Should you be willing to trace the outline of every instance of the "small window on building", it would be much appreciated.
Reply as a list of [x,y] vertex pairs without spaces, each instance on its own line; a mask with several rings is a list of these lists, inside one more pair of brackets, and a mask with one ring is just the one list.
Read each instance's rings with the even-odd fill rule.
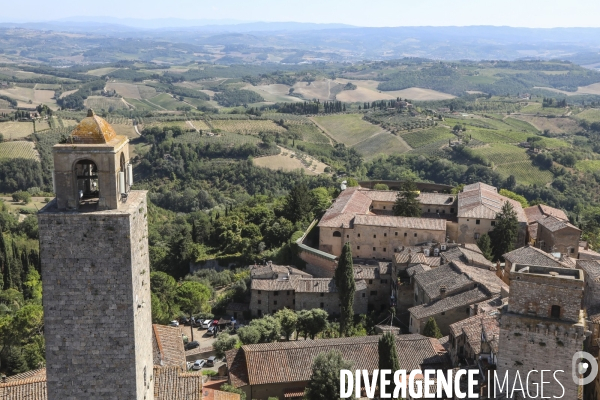
[[574,248],[570,248],[570,253],[574,253]]
[[387,233],[384,233],[384,237],[387,237]]
[[290,295],[290,291],[286,291],[286,295]]
[[496,221],[491,221],[491,226],[495,226],[496,225]]
[[361,237],[360,232],[359,234],[358,232],[357,237]]
[[369,280],[369,284],[372,284],[373,282],[373,280]]
[[436,213],[439,213],[439,209],[436,209]]
[[320,304],[320,308],[323,309],[324,307],[324,303],[321,302]]
[[376,234],[375,235],[374,233],[373,238],[376,238]]
[[261,294],[261,290],[258,290],[258,294]]
[[376,296],[377,295],[377,291],[371,291],[370,294],[372,296]]
[[450,211],[452,213],[454,213],[454,208],[451,208]]
[[360,250],[360,246],[357,246],[357,250]]
[[387,284],[387,279],[381,279],[381,284]]
[[367,296],[366,295],[365,293],[362,293],[362,296],[363,298]]
[[258,300],[258,304],[262,304],[262,301],[260,300]]
[[386,206],[383,206],[384,211],[386,208]]
[[432,211],[430,210],[429,208],[427,211],[428,213]]
[[476,221],[477,226],[478,225],[482,222],[478,219]]
[[260,310],[257,310],[257,314],[258,316],[262,316],[262,310],[258,309]]
[[398,232],[395,232],[395,236],[398,236]]
[[386,252],[386,248],[384,246],[383,251],[384,252]]
[[404,235],[404,237],[407,237],[407,232],[405,232]]
[[414,233],[414,237],[417,237],[417,233]]
[[295,306],[295,299],[293,299],[293,303]]
[[277,305],[277,301],[276,300],[272,303],[275,305]]
[[279,294],[279,292],[278,291],[274,291],[273,295],[276,296],[280,295]]
[[373,247],[373,251],[376,251],[376,247]]
[[324,293],[320,293],[320,297],[324,297]]
[[445,312],[442,312],[441,315],[445,315]]
[[552,305],[551,310],[551,317],[554,318],[560,318],[561,307],[557,305]]
[[333,233],[333,237],[341,237],[341,232],[338,231],[334,231]]
[[349,238],[349,235],[345,236],[348,238]]
[[445,214],[445,209],[443,209],[442,212],[442,214]]

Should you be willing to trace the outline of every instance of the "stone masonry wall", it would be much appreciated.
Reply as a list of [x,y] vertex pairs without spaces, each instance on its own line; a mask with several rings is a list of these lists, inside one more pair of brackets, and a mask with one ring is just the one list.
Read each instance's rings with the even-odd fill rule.
[[56,211],[54,202],[50,203],[38,214],[44,299],[48,400],[104,399],[153,400],[153,371],[150,293],[146,207],[146,192],[131,192],[128,201],[119,211],[115,210],[85,213]]

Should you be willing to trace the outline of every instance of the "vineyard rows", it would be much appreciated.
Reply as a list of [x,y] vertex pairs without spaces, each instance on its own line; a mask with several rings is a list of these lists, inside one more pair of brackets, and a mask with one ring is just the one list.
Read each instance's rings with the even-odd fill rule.
[[0,159],[8,159],[19,158],[32,159],[39,160],[39,156],[37,152],[34,148],[34,143],[27,141],[12,141],[0,143]]

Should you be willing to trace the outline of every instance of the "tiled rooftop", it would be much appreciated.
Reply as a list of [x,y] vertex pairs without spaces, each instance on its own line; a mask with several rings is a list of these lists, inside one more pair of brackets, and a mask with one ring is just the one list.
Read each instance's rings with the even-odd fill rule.
[[596,260],[578,260],[576,266],[584,271],[586,275],[585,279],[591,281],[596,282],[600,282],[600,261]]
[[442,219],[417,218],[413,217],[385,216],[387,215],[356,215],[354,219],[354,225],[379,226],[396,228],[446,231],[446,220]]
[[166,366],[177,366],[184,369],[187,367],[184,346],[182,338],[182,333],[180,328],[156,324],[153,324],[153,339],[154,361],[155,365]]
[[325,212],[318,225],[320,227],[342,227],[349,228],[352,220],[356,214],[368,214],[372,200],[367,196],[357,187],[353,187],[345,190],[340,194],[329,209]]
[[567,221],[557,218],[553,216],[546,216],[548,217],[541,218],[537,221],[539,225],[543,227],[552,232],[555,232],[562,229],[569,228],[580,231],[578,230],[580,229],[571,224]]
[[[292,385],[297,382],[305,382],[310,379],[313,360],[318,354],[332,350],[337,350],[341,352],[344,359],[353,363],[353,369],[363,369],[372,370],[378,368],[378,343],[380,336],[367,336],[332,339],[306,340],[248,345],[243,346],[239,349],[227,352],[227,364],[230,370],[230,378],[233,385],[237,387],[249,384],[254,385],[276,383],[288,383]],[[446,353],[437,340],[418,335],[398,335],[396,339],[396,346],[401,369],[411,370],[420,369],[422,365],[445,366],[448,361]]]
[[428,205],[451,205],[456,201],[457,197],[456,195],[439,193],[434,193],[420,192],[418,199],[421,204]]
[[183,372],[180,368],[170,366],[166,367],[154,366],[154,400],[178,400],[201,399],[202,393],[202,374],[197,372]]
[[434,315],[451,310],[458,307],[465,306],[482,301],[490,296],[480,288],[476,288],[471,290],[457,294],[451,295],[430,303],[409,308],[409,311],[415,318],[420,319],[427,318]]
[[470,264],[475,263],[491,267],[493,264],[488,260],[484,256],[479,248],[475,245],[471,245],[469,246],[465,245],[465,247],[460,246],[454,247],[444,252],[440,253],[440,256],[448,262],[455,260],[460,260],[466,263]]
[[479,354],[481,351],[482,332],[485,336],[486,340],[491,341],[498,340],[499,330],[499,324],[496,316],[482,315],[475,315],[475,316],[462,320],[450,325],[450,330],[455,337],[458,337],[464,334],[467,341],[473,350],[475,354]]
[[524,211],[527,217],[529,225],[531,224],[538,221],[538,220],[547,216],[552,216],[562,220],[568,221],[568,218],[564,211],[545,205],[537,205],[525,208]]
[[493,220],[506,202],[510,203],[517,215],[517,221],[527,223],[527,218],[520,203],[514,200],[508,198],[497,193],[496,188],[482,183],[475,183],[477,184],[468,185],[464,187],[462,192],[458,194],[458,218],[477,218]]
[[440,295],[440,288],[445,287],[448,294],[454,292],[463,288],[472,287],[473,283],[467,276],[447,264],[416,275],[415,276],[415,282],[424,290],[426,295],[431,299],[437,299]]
[[512,251],[503,255],[504,259],[514,264],[519,264],[536,265],[558,267],[564,267],[565,265],[557,260],[554,256],[537,248],[528,245]]

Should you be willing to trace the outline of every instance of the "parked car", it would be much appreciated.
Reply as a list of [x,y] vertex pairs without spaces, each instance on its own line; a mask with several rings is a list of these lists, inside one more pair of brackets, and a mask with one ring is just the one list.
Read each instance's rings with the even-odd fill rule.
[[207,359],[206,364],[207,367],[213,367],[216,361],[216,357],[214,356],[212,356]]
[[204,367],[207,362],[208,361],[204,359],[200,359],[195,361],[192,367],[193,370],[199,370],[203,367]]
[[207,329],[211,326],[212,322],[212,320],[207,320],[209,319],[202,321],[201,326],[201,328],[206,329]]
[[189,319],[185,317],[181,317],[180,319],[179,317],[179,323],[182,325],[189,325],[190,321]]
[[171,321],[169,325],[174,327],[178,327],[179,326],[179,322],[176,320],[172,320],[174,321]]
[[194,349],[199,347],[199,342],[197,341],[193,341],[188,343],[184,346],[185,351],[186,350],[189,350]]

